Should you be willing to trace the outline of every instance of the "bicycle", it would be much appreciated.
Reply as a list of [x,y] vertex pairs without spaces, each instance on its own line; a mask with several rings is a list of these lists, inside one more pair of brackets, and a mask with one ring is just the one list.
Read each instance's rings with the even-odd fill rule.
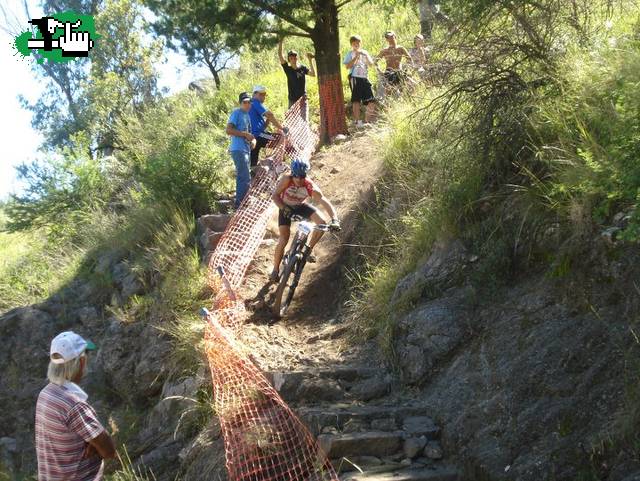
[[[316,224],[312,222],[306,221],[300,216],[294,215],[291,220],[298,223],[297,230],[289,251],[284,256],[282,262],[281,274],[275,294],[272,312],[279,318],[285,315],[289,307],[300,279],[303,269],[307,262],[310,253],[310,249],[306,242],[309,237],[314,230],[319,230],[325,232],[340,229],[327,224]],[[289,278],[293,273],[293,277],[289,285]],[[287,289],[286,296],[282,297]]]

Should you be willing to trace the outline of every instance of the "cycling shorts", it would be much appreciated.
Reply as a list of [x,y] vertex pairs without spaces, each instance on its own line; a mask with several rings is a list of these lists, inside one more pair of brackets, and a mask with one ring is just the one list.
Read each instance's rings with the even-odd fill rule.
[[[293,211],[292,215],[297,215],[302,217],[306,220],[310,220],[312,215],[318,210],[314,206],[307,203],[305,203],[295,206],[289,206]],[[292,222],[290,218],[285,217],[284,213],[281,208],[279,211],[279,218],[278,220],[279,226],[290,226]]]

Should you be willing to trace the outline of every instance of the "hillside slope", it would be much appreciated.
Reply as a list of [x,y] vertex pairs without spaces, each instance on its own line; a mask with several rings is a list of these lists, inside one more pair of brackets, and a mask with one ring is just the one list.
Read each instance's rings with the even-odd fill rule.
[[[20,479],[35,473],[35,453],[33,445],[33,417],[37,394],[45,384],[48,347],[51,338],[63,330],[74,330],[93,340],[100,348],[90,360],[90,371],[84,386],[100,417],[126,448],[135,466],[145,466],[153,471],[157,479],[208,479],[215,473],[224,476],[223,451],[219,429],[210,409],[211,389],[210,375],[202,357],[194,370],[181,364],[183,360],[170,335],[171,327],[152,317],[141,320],[124,317],[125,311],[112,308],[113,299],[130,297],[132,291],[141,292],[131,268],[117,248],[100,255],[95,270],[112,279],[115,291],[111,293],[79,278],[73,281],[42,303],[10,310],[0,317],[0,335],[13,348],[0,353],[0,404],[5,407],[0,415],[0,459],[2,471],[11,479]],[[363,364],[379,362],[374,348],[349,352],[343,345],[344,330],[334,333],[329,341],[309,342],[309,337],[325,328],[331,328],[329,321],[339,312],[340,289],[344,276],[340,260],[344,252],[341,240],[351,238],[360,206],[365,202],[380,171],[381,162],[371,136],[365,135],[326,150],[313,158],[314,177],[338,207],[345,229],[338,239],[324,239],[318,249],[319,264],[308,267],[289,319],[271,327],[264,323],[264,310],[256,312],[242,336],[263,370],[293,370],[302,365],[320,366],[343,362],[349,357]],[[268,276],[273,245],[271,241],[261,249],[241,293],[248,299],[255,295]]]

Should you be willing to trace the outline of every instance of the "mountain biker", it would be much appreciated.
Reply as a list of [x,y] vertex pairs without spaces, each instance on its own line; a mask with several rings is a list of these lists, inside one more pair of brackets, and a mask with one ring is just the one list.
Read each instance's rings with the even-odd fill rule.
[[[330,228],[334,230],[340,230],[340,225],[335,208],[318,187],[307,175],[310,168],[309,163],[303,160],[296,159],[291,162],[291,172],[281,177],[271,198],[279,209],[279,240],[275,250],[274,261],[274,267],[269,280],[276,283],[279,276],[279,267],[290,236],[291,216],[298,215],[317,224],[325,224],[326,220],[308,200],[312,200],[320,205],[331,216]],[[310,252],[325,232],[314,230],[309,241]],[[315,256],[309,255],[307,262],[315,263]]]

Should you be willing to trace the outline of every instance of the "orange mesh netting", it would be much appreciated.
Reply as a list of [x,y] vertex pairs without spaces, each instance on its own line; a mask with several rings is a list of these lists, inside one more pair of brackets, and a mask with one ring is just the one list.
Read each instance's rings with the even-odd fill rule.
[[246,316],[244,304],[236,292],[264,236],[267,223],[275,208],[270,198],[279,174],[284,168],[285,157],[309,159],[319,139],[303,118],[304,99],[299,99],[285,115],[284,125],[289,129],[288,135],[269,145],[272,151],[256,175],[249,191],[231,220],[208,264],[210,282],[217,295],[211,312],[206,311],[205,347],[212,375],[215,411],[219,417],[224,440],[227,472],[231,481],[270,481],[283,480],[338,481],[335,471],[307,429],[281,398],[235,337]]
[[347,133],[346,120],[344,109],[344,100],[343,89],[340,74],[333,74],[335,75],[323,76],[319,83],[319,93],[321,106],[320,125],[322,137],[331,139],[337,135]]

